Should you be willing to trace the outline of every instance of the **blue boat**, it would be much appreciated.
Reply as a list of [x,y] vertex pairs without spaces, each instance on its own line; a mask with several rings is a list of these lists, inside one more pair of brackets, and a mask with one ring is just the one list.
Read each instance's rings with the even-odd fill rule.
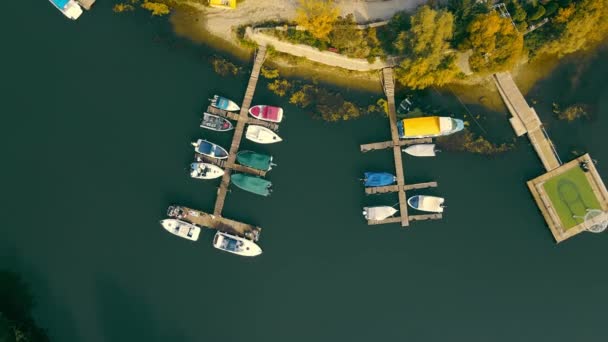
[[396,182],[396,177],[390,173],[380,172],[364,172],[364,185],[367,187],[372,187],[385,186],[393,184]]
[[238,111],[240,108],[236,103],[224,97],[217,95],[215,95],[213,99],[210,99],[211,103],[211,106],[224,110],[229,111]]

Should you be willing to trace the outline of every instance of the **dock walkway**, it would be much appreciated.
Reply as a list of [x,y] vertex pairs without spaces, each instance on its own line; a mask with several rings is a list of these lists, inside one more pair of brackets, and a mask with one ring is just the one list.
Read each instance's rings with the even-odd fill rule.
[[214,216],[221,216],[227,193],[230,180],[231,171],[234,167],[236,158],[236,154],[240,145],[246,124],[248,121],[248,113],[253,97],[262,65],[266,55],[266,46],[260,46],[256,53],[254,63],[243,101],[241,107],[234,133],[234,134],[228,157],[225,164],[225,172],[223,176],[218,191],[214,211]]
[[[207,111],[208,113],[220,116],[236,121],[241,120],[240,114],[223,110],[212,106],[208,106]],[[278,131],[279,124],[261,120],[251,117],[247,117],[247,124],[259,125],[270,129],[274,131]]]
[[554,170],[562,164],[553,144],[544,129],[536,111],[529,106],[523,95],[515,83],[510,73],[505,72],[494,74],[494,80],[498,90],[504,102],[512,116],[510,121],[517,136],[521,136],[527,134],[544,167],[548,171]]
[[186,207],[180,206],[170,206],[166,214],[170,217],[176,218],[196,225],[203,228],[213,229],[235,235],[244,237],[257,242],[262,228],[251,225],[220,217]]

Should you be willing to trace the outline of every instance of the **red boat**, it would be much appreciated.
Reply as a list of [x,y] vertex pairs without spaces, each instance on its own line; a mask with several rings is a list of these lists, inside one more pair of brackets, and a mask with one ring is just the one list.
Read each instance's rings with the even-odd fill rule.
[[283,115],[283,109],[279,107],[270,106],[266,105],[257,105],[249,108],[249,114],[258,119],[261,120],[278,123],[282,121]]

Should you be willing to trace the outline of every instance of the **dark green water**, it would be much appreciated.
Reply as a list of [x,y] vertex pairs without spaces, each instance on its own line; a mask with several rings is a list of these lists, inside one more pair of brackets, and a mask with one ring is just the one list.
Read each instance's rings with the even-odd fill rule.
[[[540,162],[524,138],[513,152],[491,158],[448,152],[433,160],[405,158],[407,182],[437,180],[441,187],[427,192],[447,196],[448,208],[443,221],[415,223],[409,230],[395,225],[368,227],[360,215],[363,204],[394,204],[396,196],[366,198],[357,179],[367,169],[391,170],[391,152],[358,153],[358,144],[388,138],[387,122],[378,116],[338,125],[317,121],[269,93],[261,80],[255,99],[256,103],[274,103],[285,107],[287,119],[280,131],[286,142],[255,150],[272,153],[279,165],[269,174],[276,191],[267,200],[235,189],[228,197],[224,216],[263,226],[261,258],[245,259],[221,253],[211,248],[212,232],[206,230],[197,244],[168,235],[158,224],[169,204],[177,203],[211,211],[217,184],[191,180],[185,169],[193,156],[189,141],[204,136],[226,145],[230,138],[198,129],[201,108],[212,93],[223,93],[240,100],[248,75],[231,79],[219,78],[209,67],[205,50],[171,38],[161,21],[151,21],[145,16],[112,15],[109,4],[102,2],[75,24],[66,20],[45,1],[20,3],[20,12],[9,7],[3,21],[10,27],[3,43],[2,112],[2,231],[0,245],[0,265],[22,273],[39,300],[36,316],[55,342],[142,341],[589,341],[606,341],[608,235],[583,234],[557,247],[523,182],[542,173]],[[608,175],[608,156],[604,133],[608,128],[607,50],[597,56],[563,64],[549,79],[539,82],[530,94],[565,160],[573,149],[591,152],[604,176]],[[581,102],[594,107],[593,118],[571,125],[551,119],[551,102]],[[510,130],[505,118],[500,133]],[[487,126],[503,119],[499,113]],[[579,84],[569,82],[578,74]]]

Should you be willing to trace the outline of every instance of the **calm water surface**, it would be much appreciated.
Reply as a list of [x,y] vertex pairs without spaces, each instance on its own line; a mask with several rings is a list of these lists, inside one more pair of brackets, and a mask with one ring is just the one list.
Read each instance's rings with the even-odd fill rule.
[[[449,205],[443,221],[415,223],[409,230],[395,225],[368,227],[360,216],[363,204],[395,204],[397,196],[365,197],[357,179],[364,170],[391,170],[391,151],[359,154],[357,144],[389,138],[387,120],[376,116],[342,124],[328,124],[317,120],[269,93],[261,80],[253,102],[283,105],[287,118],[280,131],[286,142],[273,146],[255,146],[245,141],[243,147],[274,154],[278,166],[269,174],[276,191],[267,200],[233,188],[225,208],[225,216],[263,226],[261,258],[245,259],[221,253],[211,247],[213,233],[206,230],[197,244],[169,236],[158,224],[169,204],[177,203],[212,211],[217,183],[191,180],[185,170],[192,157],[190,141],[204,136],[227,146],[231,136],[204,132],[198,126],[201,109],[210,95],[218,92],[240,100],[246,85],[247,73],[228,79],[217,77],[206,61],[210,51],[170,37],[163,20],[151,20],[145,15],[115,16],[103,1],[76,23],[67,21],[44,0],[9,5],[3,53],[2,105],[2,232],[0,242],[0,265],[23,273],[38,298],[37,318],[56,342],[178,341],[606,341],[608,235],[583,234],[557,247],[523,182],[542,173],[541,165],[526,139],[519,139],[515,150],[492,159],[463,153],[445,153],[434,160],[405,158],[407,182],[437,180],[441,186],[426,193],[446,196]],[[565,160],[573,150],[591,152],[602,174],[608,177],[608,155],[604,134],[608,129],[607,50],[594,57],[562,65],[551,77],[538,83],[529,94]],[[551,102],[589,104],[594,110],[591,118],[572,125],[552,120]],[[504,112],[481,123],[493,132],[510,132]],[[352,96],[375,98],[379,95],[348,93]]]

